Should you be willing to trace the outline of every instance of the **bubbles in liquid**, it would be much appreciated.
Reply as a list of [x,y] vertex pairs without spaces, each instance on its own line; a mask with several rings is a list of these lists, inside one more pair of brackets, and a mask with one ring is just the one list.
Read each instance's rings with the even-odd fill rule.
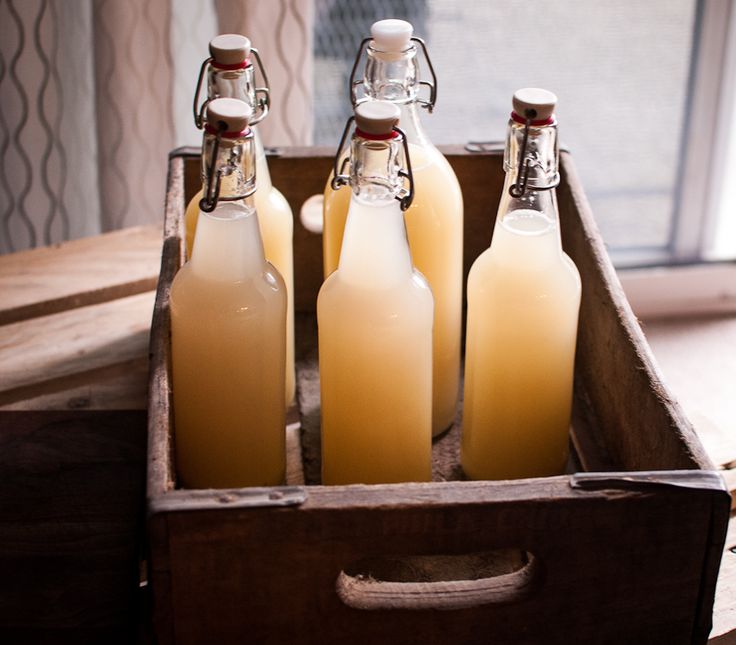
[[502,219],[501,224],[503,227],[513,233],[525,235],[542,235],[555,229],[555,220],[538,211],[529,209],[520,209],[509,213]]

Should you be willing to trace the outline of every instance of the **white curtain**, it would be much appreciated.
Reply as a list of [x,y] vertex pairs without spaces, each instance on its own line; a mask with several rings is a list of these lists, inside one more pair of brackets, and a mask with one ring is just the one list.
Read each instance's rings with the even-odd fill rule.
[[207,55],[207,42],[218,33],[233,32],[246,34],[260,51],[271,83],[273,110],[260,129],[266,146],[311,144],[312,29],[313,9],[311,0],[0,0],[0,252],[15,251],[124,227],[161,221],[168,151],[181,145],[200,145],[201,135],[192,124],[191,104],[199,66]]

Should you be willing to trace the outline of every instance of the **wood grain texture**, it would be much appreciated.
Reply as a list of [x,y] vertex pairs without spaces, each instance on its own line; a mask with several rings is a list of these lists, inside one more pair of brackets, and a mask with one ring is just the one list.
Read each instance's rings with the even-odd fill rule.
[[89,238],[85,238],[22,252],[0,256],[0,293],[4,294],[0,308],[0,325],[11,323],[87,305],[104,302],[154,289],[157,281],[160,260],[161,230],[157,225],[125,229]]
[[65,389],[79,387],[102,376],[118,376],[138,365],[140,360],[146,358],[154,292],[149,292],[6,325],[0,327],[0,405],[6,405]]
[[[702,564],[691,557],[693,549],[706,550],[711,504],[697,491],[661,491],[657,494],[603,491],[581,494],[571,490],[565,477],[510,483],[458,483],[371,487],[310,487],[307,502],[298,509],[257,509],[203,514],[171,513],[164,519],[169,534],[168,573],[171,577],[174,643],[195,643],[211,638],[221,643],[236,643],[246,634],[256,642],[338,642],[347,638],[358,643],[392,642],[397,638],[430,643],[540,642],[626,642],[679,643],[704,642],[707,628],[695,620]],[[539,592],[521,602],[439,613],[413,610],[361,611],[344,606],[334,590],[339,573],[365,557],[464,554],[500,548],[522,548],[538,557],[544,573]],[[203,622],[197,608],[203,602],[200,585],[206,585],[211,621]],[[673,534],[672,529],[686,517],[691,518]],[[309,593],[292,593],[297,589],[309,589]]]
[[[163,263],[151,341],[152,355],[148,482],[151,571],[158,636],[162,643],[241,642],[245,636],[259,642],[374,642],[402,640],[431,643],[540,642],[603,642],[704,643],[709,630],[716,576],[723,549],[730,500],[721,489],[656,486],[640,490],[572,490],[568,476],[513,482],[440,482],[391,486],[303,487],[307,500],[288,507],[228,508],[219,491],[196,491],[197,504],[186,504],[187,491],[178,491],[162,504],[174,485],[167,285],[181,262],[180,229],[184,195],[197,189],[196,157],[174,157],[171,164]],[[559,194],[564,247],[579,266],[584,286],[575,393],[575,441],[584,465],[625,471],[711,467],[679,408],[659,382],[656,368],[620,289],[567,154],[563,156],[563,181]],[[527,551],[539,559],[544,581],[538,593],[520,602],[440,612],[402,609],[367,611],[346,607],[334,591],[338,574],[366,558],[465,555],[507,548]],[[501,182],[501,157],[498,153],[470,155],[456,148],[445,150],[460,179],[465,201],[465,270],[489,244]],[[296,216],[305,198],[323,191],[332,151],[290,149],[269,160],[274,184],[284,192]],[[296,303],[309,327],[322,277],[320,236],[304,231],[297,219],[295,225]],[[301,390],[302,420],[319,412]],[[315,348],[300,344],[297,334],[298,357],[308,358]],[[305,481],[314,481],[313,466],[305,459]]]
[[142,514],[145,480],[145,412],[3,412],[0,416],[0,548],[0,638],[4,642],[129,642],[137,614],[138,556],[142,546]]
[[0,406],[0,411],[9,410],[146,410],[148,403],[148,391],[147,384],[149,368],[147,354],[126,362],[49,381],[42,381],[38,387],[33,386],[23,390],[21,398]]
[[563,179],[558,190],[560,218],[563,246],[580,271],[583,286],[576,358],[576,383],[583,384],[585,395],[595,413],[599,432],[604,434],[604,443],[620,468],[631,470],[651,470],[671,468],[694,468],[713,469],[713,465],[697,439],[694,429],[662,382],[656,363],[639,325],[628,304],[617,276],[606,253],[570,156],[563,153],[561,160]]

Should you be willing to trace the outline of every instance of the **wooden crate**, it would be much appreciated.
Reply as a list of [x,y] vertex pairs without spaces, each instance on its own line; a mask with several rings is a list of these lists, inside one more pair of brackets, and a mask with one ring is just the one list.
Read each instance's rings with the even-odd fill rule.
[[160,227],[139,227],[0,257],[0,472],[0,643],[131,643],[140,623],[139,561],[143,551],[146,452],[147,346],[160,254]]
[[[185,203],[198,186],[198,159],[194,151],[177,151],[170,158],[162,266],[152,329],[149,417],[148,523],[156,630],[161,643],[330,643],[334,642],[511,643],[704,643],[709,632],[716,580],[729,515],[730,497],[685,418],[662,384],[648,348],[607,257],[569,155],[562,153],[562,180],[558,193],[564,248],[579,268],[583,283],[576,369],[572,438],[577,472],[556,477],[511,481],[457,481],[457,465],[447,468],[447,459],[457,459],[458,428],[434,443],[435,479],[431,484],[320,486],[318,482],[318,390],[316,386],[315,303],[321,280],[321,238],[294,222],[298,380],[306,485],[232,490],[177,490],[173,461],[168,288],[182,261],[182,219]],[[501,150],[470,154],[457,147],[445,151],[460,180],[465,200],[465,271],[489,242],[503,180]],[[321,192],[332,163],[330,150],[288,149],[269,161],[274,184],[282,190],[296,214],[308,196]]]

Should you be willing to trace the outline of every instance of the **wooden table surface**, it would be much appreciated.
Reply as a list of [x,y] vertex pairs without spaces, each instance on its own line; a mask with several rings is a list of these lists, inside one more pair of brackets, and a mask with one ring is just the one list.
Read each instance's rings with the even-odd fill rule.
[[[9,436],[11,424],[18,426],[18,411],[41,411],[73,416],[106,411],[127,411],[144,415],[147,405],[148,338],[161,253],[161,230],[158,226],[138,227],[0,257],[0,431]],[[736,552],[736,516],[733,515],[719,578],[710,643],[736,643]],[[17,634],[23,622],[3,626],[6,615],[20,611],[10,603],[0,601],[0,633]],[[145,424],[145,416],[138,416],[138,433]],[[139,512],[143,513],[144,498],[141,494]]]

